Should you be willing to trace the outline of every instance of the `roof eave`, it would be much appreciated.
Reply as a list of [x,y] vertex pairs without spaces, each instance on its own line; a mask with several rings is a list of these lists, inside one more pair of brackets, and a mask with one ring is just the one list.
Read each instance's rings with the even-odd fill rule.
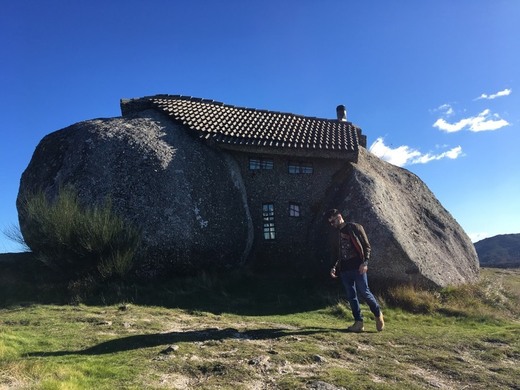
[[291,156],[303,158],[314,158],[337,159],[344,160],[356,163],[358,160],[358,151],[333,150],[317,149],[295,148],[268,147],[249,145],[245,146],[232,144],[211,142],[211,144],[226,150],[246,153],[250,153],[266,155],[276,155]]

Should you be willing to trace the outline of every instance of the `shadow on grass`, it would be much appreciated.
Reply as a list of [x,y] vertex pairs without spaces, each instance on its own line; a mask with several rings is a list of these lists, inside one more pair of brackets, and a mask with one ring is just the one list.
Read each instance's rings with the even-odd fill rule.
[[327,272],[318,272],[313,275],[301,275],[291,271],[260,272],[244,268],[225,272],[203,273],[193,276],[175,277],[149,282],[136,281],[114,282],[90,285],[86,283],[67,284],[57,279],[40,263],[34,260],[29,253],[0,255],[0,308],[38,304],[56,304],[61,305],[82,303],[87,305],[104,306],[123,303],[198,311],[209,312],[214,314],[229,313],[241,315],[254,315],[287,314],[315,310],[336,303],[343,294],[339,283],[328,278]]
[[65,302],[64,298],[66,291],[66,286],[62,286],[55,277],[44,264],[36,260],[31,252],[23,252],[21,253],[8,253],[0,254],[0,308],[4,308],[14,306],[36,304],[51,304],[49,303],[61,304]]
[[[259,329],[242,331],[232,328],[221,329],[211,328],[207,329],[179,332],[160,333],[128,336],[112,340],[106,341],[86,349],[75,351],[29,352],[24,356],[31,357],[46,357],[72,355],[97,355],[108,354],[138,349],[155,347],[163,345],[169,345],[182,342],[194,342],[217,341],[226,339],[249,340],[276,339],[284,337],[310,335],[318,333],[336,332],[341,331],[337,329],[317,328],[306,328],[298,330],[290,330],[277,328],[273,329]],[[168,354],[170,350],[168,348],[160,352],[164,354]]]
[[284,273],[271,274],[263,273],[253,274],[245,272],[234,271],[225,275],[217,274],[167,281],[153,286],[147,285],[134,286],[131,299],[132,303],[143,305],[158,305],[169,308],[178,308],[186,310],[209,312],[215,314],[230,313],[249,316],[286,314],[316,310],[337,302],[333,297],[340,292],[335,290],[341,286],[329,280],[328,285],[315,277],[283,274]]

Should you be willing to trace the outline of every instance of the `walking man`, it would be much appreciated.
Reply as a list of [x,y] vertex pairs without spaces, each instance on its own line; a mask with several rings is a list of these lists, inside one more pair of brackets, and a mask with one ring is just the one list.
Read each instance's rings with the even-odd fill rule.
[[358,294],[365,300],[375,317],[377,331],[382,331],[384,328],[384,319],[383,314],[377,301],[368,286],[367,272],[371,249],[369,241],[362,225],[351,222],[345,222],[341,213],[336,209],[331,209],[326,214],[328,221],[333,227],[339,230],[338,242],[339,240],[338,258],[330,273],[333,278],[340,277],[342,283],[346,291],[347,298],[349,302],[355,322],[347,330],[351,332],[360,332],[364,331],[363,317],[361,312]]

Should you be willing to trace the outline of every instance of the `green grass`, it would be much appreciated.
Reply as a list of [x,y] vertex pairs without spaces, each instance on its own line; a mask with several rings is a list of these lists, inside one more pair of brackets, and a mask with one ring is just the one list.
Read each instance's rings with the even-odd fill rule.
[[[0,311],[0,388],[41,389],[250,389],[257,388],[292,389],[309,388],[313,383],[322,382],[349,389],[510,389],[518,388],[520,373],[520,329],[517,294],[509,289],[520,283],[520,271],[483,269],[482,281],[474,286],[448,289],[431,294],[403,288],[390,297],[383,295],[386,330],[378,333],[372,316],[363,305],[366,332],[359,334],[346,333],[344,329],[353,321],[348,307],[341,297],[341,290],[335,282],[328,284],[312,283],[309,279],[233,274],[167,281],[150,286],[119,287],[118,293],[109,296],[110,289],[80,305],[33,302],[16,303],[14,298],[6,299]],[[424,309],[424,300],[432,303]],[[499,291],[500,300],[491,290]],[[398,306],[399,301],[406,301],[406,305]]]

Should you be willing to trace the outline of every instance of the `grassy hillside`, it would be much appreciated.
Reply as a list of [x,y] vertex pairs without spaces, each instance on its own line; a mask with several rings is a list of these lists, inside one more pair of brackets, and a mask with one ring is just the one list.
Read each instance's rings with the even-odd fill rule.
[[[518,389],[520,374],[520,270],[484,269],[479,284],[433,292],[418,291],[410,287],[401,287],[380,295],[388,328],[377,334],[373,318],[365,305],[366,333],[353,334],[343,331],[353,320],[336,282],[305,279],[283,275],[203,275],[187,280],[171,280],[149,286],[109,286],[78,304],[63,304],[51,291],[36,293],[37,299],[30,299],[31,288],[3,290],[0,312],[0,389],[346,389]],[[51,288],[42,284],[32,292]]]
[[516,268],[520,268],[520,234],[504,234],[484,239],[475,243],[475,248],[477,252],[481,266],[486,267]]

